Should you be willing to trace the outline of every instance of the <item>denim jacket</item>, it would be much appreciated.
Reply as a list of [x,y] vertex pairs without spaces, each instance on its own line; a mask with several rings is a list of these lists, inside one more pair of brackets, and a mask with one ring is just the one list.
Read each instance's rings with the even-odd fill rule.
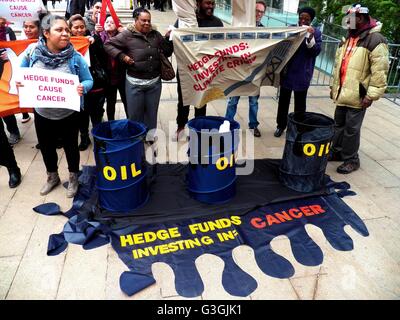
[[[68,62],[69,68],[71,70],[71,74],[78,75],[80,83],[84,86],[84,94],[90,91],[93,86],[93,79],[90,73],[89,68],[82,56],[79,52],[75,51],[72,57]],[[33,65],[38,59],[35,54],[35,48],[37,44],[33,43],[34,44],[30,44],[22,54],[21,67],[32,67]],[[83,96],[80,97],[81,105],[81,109],[83,106]]]

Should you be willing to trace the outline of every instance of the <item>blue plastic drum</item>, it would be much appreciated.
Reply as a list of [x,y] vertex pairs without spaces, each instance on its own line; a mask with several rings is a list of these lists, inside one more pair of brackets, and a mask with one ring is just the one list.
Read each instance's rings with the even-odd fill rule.
[[101,123],[92,129],[92,134],[94,138],[94,152],[97,171],[97,176],[96,185],[98,190],[99,202],[100,206],[106,210],[118,212],[129,212],[145,204],[149,196],[147,181],[147,168],[145,159],[144,146],[143,141],[146,135],[147,129],[145,125],[141,123],[125,119],[106,122]]

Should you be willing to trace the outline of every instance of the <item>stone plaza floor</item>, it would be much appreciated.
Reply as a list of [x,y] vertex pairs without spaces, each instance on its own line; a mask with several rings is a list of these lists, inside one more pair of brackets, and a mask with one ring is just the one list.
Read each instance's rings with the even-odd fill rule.
[[[400,107],[385,99],[381,99],[368,109],[362,130],[360,151],[361,169],[347,176],[336,173],[336,167],[341,163],[329,162],[326,173],[336,181],[348,181],[357,195],[343,199],[362,218],[370,233],[369,237],[363,237],[347,226],[344,231],[354,240],[354,250],[345,252],[332,249],[319,228],[309,225],[305,228],[311,238],[320,246],[324,254],[324,260],[321,265],[314,267],[303,266],[294,259],[288,238],[281,236],[270,242],[273,250],[290,261],[296,270],[295,275],[288,279],[278,279],[267,276],[257,266],[252,249],[243,245],[234,250],[234,258],[241,268],[257,280],[258,288],[249,296],[240,298],[229,295],[222,286],[221,280],[223,261],[217,257],[209,254],[199,257],[195,262],[204,283],[204,293],[195,299],[287,299],[291,300],[330,299],[400,299],[400,216],[398,205],[400,198]],[[60,255],[52,257],[46,255],[49,234],[61,232],[66,220],[65,216],[48,217],[36,214],[32,208],[42,203],[57,202],[65,212],[71,207],[72,200],[66,198],[64,188],[60,186],[46,196],[40,196],[39,191],[46,178],[45,169],[40,151],[34,148],[37,142],[33,121],[21,124],[21,115],[16,115],[23,139],[13,148],[23,176],[21,185],[15,189],[8,189],[8,175],[5,167],[0,167],[0,299],[156,299],[171,300],[184,299],[175,291],[174,276],[171,267],[162,263],[154,263],[152,269],[157,283],[129,298],[119,289],[119,275],[127,269],[110,245],[87,251],[76,245],[71,245]],[[262,136],[255,139],[254,158],[281,158],[285,141],[285,135],[279,138],[273,137],[277,105],[275,88],[263,87],[261,93],[258,117]],[[177,95],[175,83],[164,83],[159,110],[158,127],[167,133],[168,142],[175,127]],[[327,87],[310,87],[307,110],[325,114],[333,118],[334,108]],[[244,129],[248,126],[248,100],[244,96],[240,101],[236,118]],[[182,141],[177,144],[169,141],[168,152],[161,161],[171,159],[176,147],[183,152],[178,152],[178,160],[184,160],[187,143]],[[207,114],[225,116],[226,100],[217,100],[208,104]],[[175,21],[173,12],[161,13],[152,10],[153,18],[164,28]],[[59,149],[59,170],[62,181],[67,181],[68,173],[64,151]],[[94,165],[93,143],[89,149],[81,153],[81,165]],[[117,118],[124,118],[122,104],[118,103]]]

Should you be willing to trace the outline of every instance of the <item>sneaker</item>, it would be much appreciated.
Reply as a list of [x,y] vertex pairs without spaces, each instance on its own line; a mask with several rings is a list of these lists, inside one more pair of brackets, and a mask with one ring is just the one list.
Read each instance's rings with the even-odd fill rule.
[[21,121],[22,123],[26,123],[30,121],[31,119],[30,115],[27,113],[25,113],[24,112],[23,117]]
[[256,137],[261,137],[261,134],[258,128],[257,127],[255,128],[250,129],[253,131],[253,135]]
[[21,138],[20,134],[17,134],[11,133],[8,139],[9,144],[13,145],[18,143],[19,142]]
[[360,167],[360,161],[358,160],[349,160],[351,161],[346,161],[337,168],[337,172],[341,174],[348,174],[359,169]]
[[185,134],[184,129],[184,127],[178,127],[178,129],[177,129],[175,134],[172,138],[172,141],[176,142],[180,140]]
[[284,130],[285,129],[277,128],[275,132],[274,131],[274,136],[277,137],[279,137],[283,134]]

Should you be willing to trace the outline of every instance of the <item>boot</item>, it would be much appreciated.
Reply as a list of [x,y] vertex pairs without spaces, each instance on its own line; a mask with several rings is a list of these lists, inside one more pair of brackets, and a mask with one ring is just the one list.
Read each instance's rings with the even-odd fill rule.
[[79,184],[78,179],[78,173],[70,172],[69,177],[69,181],[67,191],[67,198],[73,198],[76,194],[77,193]]
[[21,173],[19,168],[17,167],[13,168],[8,168],[9,176],[9,186],[10,188],[14,188],[18,186],[21,182]]
[[91,141],[88,135],[81,135],[81,141],[78,148],[79,148],[80,151],[83,151],[87,149],[91,143]]
[[45,195],[46,195],[55,187],[59,184],[60,184],[60,179],[58,173],[59,172],[47,172],[48,177],[47,180],[46,184],[44,185],[40,191],[40,195],[44,196]]

